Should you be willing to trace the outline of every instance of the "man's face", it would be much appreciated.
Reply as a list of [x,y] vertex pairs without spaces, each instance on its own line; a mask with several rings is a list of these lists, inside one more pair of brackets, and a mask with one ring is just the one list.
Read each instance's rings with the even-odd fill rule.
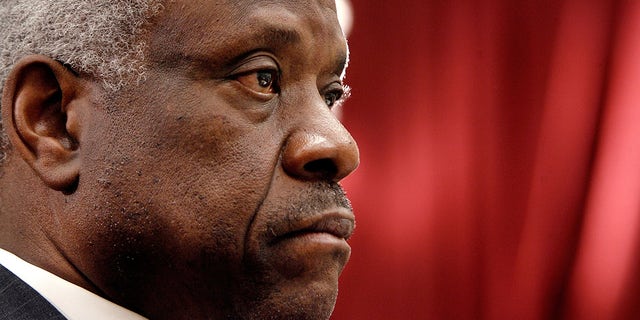
[[346,242],[354,227],[350,206],[337,182],[354,170],[358,162],[358,147],[330,109],[342,92],[341,77],[348,53],[332,1],[315,0],[249,1],[181,1],[168,2],[163,13],[154,21],[148,34],[148,67],[144,82],[104,100],[110,102],[96,106],[86,123],[80,149],[83,166],[77,191],[68,205],[76,244],[64,249],[73,253],[70,258],[100,290],[116,301],[153,318],[211,318],[300,319],[328,318],[335,302],[338,277],[351,252]]

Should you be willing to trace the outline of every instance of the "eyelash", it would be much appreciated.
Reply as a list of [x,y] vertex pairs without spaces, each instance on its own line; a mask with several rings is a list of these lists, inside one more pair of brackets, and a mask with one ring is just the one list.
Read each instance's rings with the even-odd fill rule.
[[[340,88],[332,90],[324,94],[325,102],[330,109],[343,105],[346,100],[351,96],[351,89],[348,85],[340,84]],[[335,94],[335,96],[332,102],[333,103],[327,103],[327,95],[329,95],[330,94]]]
[[266,68],[264,69],[254,70],[240,73],[232,77],[233,80],[237,81],[251,91],[263,95],[268,95],[280,93],[279,81],[279,72],[275,69]]
[[[247,87],[251,90],[260,94],[280,94],[280,73],[277,69],[266,68],[253,71],[245,72],[234,76],[234,79]],[[351,90],[348,86],[341,84],[338,85],[341,87],[330,90],[323,94],[323,98],[325,103],[330,109],[341,106],[351,95]],[[244,83],[243,78],[248,77],[252,77],[255,76],[256,84],[260,87],[273,90],[273,93],[266,93],[251,89],[249,84]],[[269,74],[271,78],[266,87],[260,84],[260,74]],[[250,78],[249,81],[253,81]]]

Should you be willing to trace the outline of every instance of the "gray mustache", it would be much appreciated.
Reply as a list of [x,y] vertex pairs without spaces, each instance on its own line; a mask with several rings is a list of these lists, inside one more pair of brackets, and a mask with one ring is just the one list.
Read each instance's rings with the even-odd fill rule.
[[268,215],[274,218],[267,225],[268,230],[276,230],[281,229],[283,220],[287,221],[291,224],[309,217],[338,208],[345,208],[352,212],[352,206],[343,188],[338,183],[331,183],[319,182],[311,185],[290,198],[288,202],[279,204],[277,207],[268,209]]

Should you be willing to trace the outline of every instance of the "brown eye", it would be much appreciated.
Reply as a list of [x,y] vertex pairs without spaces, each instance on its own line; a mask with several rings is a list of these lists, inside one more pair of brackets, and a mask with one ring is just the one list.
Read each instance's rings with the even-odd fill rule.
[[235,79],[238,81],[249,89],[259,93],[266,94],[270,94],[277,93],[277,75],[276,71],[270,70],[260,70],[258,71],[250,72],[239,76]]
[[329,92],[324,95],[325,103],[330,108],[331,108],[340,100],[342,95],[342,91],[332,91],[334,92]]
[[330,89],[325,93],[323,94],[324,102],[330,109],[337,105],[341,105],[345,100],[349,98],[350,94],[350,88],[347,86],[340,83],[335,83],[337,84],[331,85],[332,89]]

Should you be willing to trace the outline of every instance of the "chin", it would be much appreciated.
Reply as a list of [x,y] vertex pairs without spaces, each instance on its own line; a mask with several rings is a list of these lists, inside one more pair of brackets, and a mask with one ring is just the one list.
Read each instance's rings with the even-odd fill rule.
[[317,282],[304,285],[297,285],[293,288],[285,286],[276,289],[272,289],[271,292],[265,295],[259,295],[254,302],[246,302],[237,304],[236,315],[227,318],[232,319],[253,319],[276,320],[294,319],[297,320],[318,320],[329,319],[333,311],[338,293],[337,284],[329,284],[325,282]]

